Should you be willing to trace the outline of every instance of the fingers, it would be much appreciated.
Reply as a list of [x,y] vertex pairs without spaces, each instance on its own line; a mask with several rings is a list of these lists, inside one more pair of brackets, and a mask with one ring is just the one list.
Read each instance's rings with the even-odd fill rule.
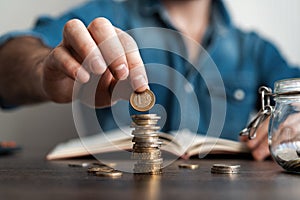
[[259,145],[263,138],[265,138],[265,137],[268,133],[269,122],[270,118],[266,119],[258,128],[257,131],[256,138],[248,141],[247,144],[247,145],[250,149],[254,149],[255,148]]
[[83,66],[87,66],[89,70],[96,74],[103,74],[106,70],[108,66],[111,73],[116,80],[125,80],[130,75],[131,84],[134,90],[139,91],[143,91],[148,88],[148,81],[145,69],[137,45],[133,38],[126,33],[114,27],[110,22],[110,21],[104,18],[97,18],[91,22],[87,29],[83,23],[76,19],[68,21],[64,28],[64,40],[63,44],[72,52],[73,51],[84,61]]
[[[88,72],[85,69],[81,68],[81,66],[73,57],[69,52],[69,51],[62,46],[59,46],[53,50],[50,54],[48,59],[47,60],[46,66],[51,69],[52,67],[52,74],[48,74],[47,78],[48,80],[49,81],[61,78],[60,76],[67,76],[72,79],[74,80],[78,80],[79,82],[84,83],[88,82],[90,76]],[[58,73],[54,73],[57,71],[55,70],[61,71],[64,73],[62,74]]]
[[248,146],[252,153],[253,158],[256,160],[261,161],[263,160],[270,155],[268,143],[268,132],[269,122],[269,118],[263,122],[259,127],[257,130],[256,138],[252,140],[247,139],[249,138],[241,137],[241,141],[246,142],[247,147]]
[[102,54],[105,61],[114,77],[118,80],[124,80],[128,77],[129,73],[127,62],[124,50],[115,30],[110,21],[104,18],[97,18],[87,27],[93,39],[98,46]]
[[120,80],[125,80],[130,74],[130,79],[132,88],[137,91],[143,91],[148,88],[148,81],[146,73],[143,62],[141,57],[136,43],[133,38],[126,33],[112,26],[112,25],[107,19],[103,18],[97,18],[89,25],[88,29],[93,38],[97,44],[102,54],[104,59],[115,79]]
[[82,64],[85,66],[94,73],[97,74],[103,74],[105,71],[107,67],[102,55],[99,50],[95,42],[88,31],[85,26],[80,20],[74,19],[67,22],[64,28],[64,32],[63,37],[64,37],[63,44],[65,46],[76,52],[76,53],[81,59],[81,61],[86,61]]
[[140,55],[138,47],[136,43],[132,37],[128,34],[127,33],[120,30],[121,29],[115,28],[116,31],[123,47],[125,52],[128,65],[130,73],[130,78],[131,84],[134,90],[141,92],[149,88],[148,83],[148,81],[145,69],[144,64]]
[[266,134],[264,138],[263,137],[259,144],[256,148],[252,150],[252,155],[255,160],[260,161],[261,161],[268,157],[270,154],[268,142],[268,137]]

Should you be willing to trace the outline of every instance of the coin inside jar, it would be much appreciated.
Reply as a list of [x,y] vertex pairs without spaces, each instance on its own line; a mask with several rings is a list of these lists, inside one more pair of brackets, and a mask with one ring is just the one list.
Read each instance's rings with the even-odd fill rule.
[[131,94],[130,101],[131,106],[136,110],[142,112],[148,111],[154,106],[155,102],[155,96],[153,92],[151,90],[147,89],[145,91],[140,93],[136,92],[134,92]]
[[299,157],[300,157],[300,149],[297,149],[296,152]]

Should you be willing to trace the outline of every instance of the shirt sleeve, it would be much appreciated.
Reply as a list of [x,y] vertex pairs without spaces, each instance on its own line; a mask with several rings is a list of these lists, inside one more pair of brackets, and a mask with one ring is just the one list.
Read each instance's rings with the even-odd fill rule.
[[[8,40],[18,37],[27,36],[31,36],[40,39],[47,47],[53,48],[59,44],[62,40],[62,35],[64,26],[66,22],[72,19],[79,19],[87,26],[91,21],[97,17],[105,17],[112,21],[114,20],[115,13],[120,13],[121,9],[121,3],[114,3],[110,0],[96,0],[92,1],[89,1],[72,9],[57,17],[55,17],[44,15],[38,18],[33,28],[26,30],[16,31],[12,31],[0,37],[0,46],[4,45]],[[0,97],[0,108],[12,108],[17,107],[8,103],[10,102],[5,102],[4,99]]]
[[258,42],[257,41],[256,52],[258,65],[256,66],[260,67],[261,74],[260,75],[261,85],[265,85],[269,87],[273,88],[275,82],[279,80],[290,78],[295,78],[300,77],[300,70],[299,66],[292,65],[286,61],[283,56],[276,46],[270,42],[260,38]]
[[0,37],[0,46],[10,39],[17,37],[24,36],[32,36],[40,39],[46,45],[52,48],[56,46],[61,42],[62,38],[63,29],[66,22],[72,19],[79,19],[87,26],[91,21],[97,17],[105,17],[111,20],[115,11],[118,6],[108,0],[98,0],[96,1],[90,1],[66,12],[60,16],[56,17],[45,15],[39,17],[35,23],[34,27],[28,30],[22,31],[14,31],[6,34]]

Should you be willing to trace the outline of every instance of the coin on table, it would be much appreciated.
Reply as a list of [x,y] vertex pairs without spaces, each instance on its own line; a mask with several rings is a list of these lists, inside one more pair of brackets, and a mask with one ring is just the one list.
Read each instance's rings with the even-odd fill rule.
[[115,178],[121,177],[123,173],[119,171],[115,171],[107,172],[100,171],[98,172],[94,173],[98,176],[108,177]]
[[192,169],[193,170],[199,168],[199,165],[195,164],[191,164],[183,163],[178,165],[179,168]]
[[142,112],[148,111],[154,106],[155,102],[155,96],[153,92],[151,90],[147,89],[145,91],[140,93],[136,92],[134,92],[131,94],[130,101],[131,106],[136,110]]
[[89,174],[90,173],[105,172],[110,172],[114,171],[114,169],[106,166],[101,167],[103,166],[99,167],[92,167],[88,169]]
[[74,168],[78,167],[83,168],[88,167],[93,164],[89,163],[69,163],[68,166],[70,167],[74,167]]
[[239,173],[240,165],[236,165],[220,164],[214,164],[211,169],[211,173],[226,174],[234,174]]

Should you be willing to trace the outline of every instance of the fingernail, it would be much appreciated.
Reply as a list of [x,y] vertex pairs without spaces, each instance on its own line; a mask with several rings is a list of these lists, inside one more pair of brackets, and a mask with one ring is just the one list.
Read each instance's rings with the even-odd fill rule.
[[83,69],[79,69],[77,73],[77,77],[76,78],[79,82],[84,83],[88,82],[90,78],[90,74],[86,71]]
[[119,66],[115,68],[115,74],[117,79],[120,80],[124,80],[128,77],[129,73],[129,71],[126,65],[124,64],[123,64],[119,65]]
[[136,90],[140,88],[145,87],[148,85],[146,80],[144,76],[143,75],[139,75],[135,77],[134,77],[131,82],[132,84],[133,89]]
[[106,64],[104,60],[98,56],[98,57],[94,59],[91,63],[91,69],[93,73],[98,74],[103,74],[106,70],[107,66],[106,68]]

